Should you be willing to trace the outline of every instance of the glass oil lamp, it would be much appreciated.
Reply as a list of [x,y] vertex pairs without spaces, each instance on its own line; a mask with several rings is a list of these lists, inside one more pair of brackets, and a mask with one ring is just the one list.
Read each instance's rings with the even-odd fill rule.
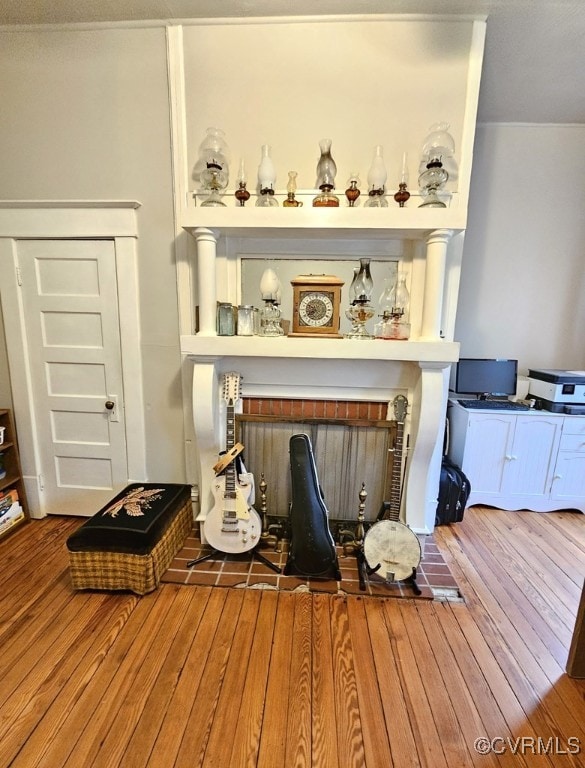
[[453,173],[457,173],[457,167],[454,157],[455,146],[453,138],[448,131],[449,123],[437,123],[432,126],[423,144],[420,168],[419,183],[420,193],[424,200],[418,207],[425,207],[446,208],[446,204],[438,196],[439,191],[443,189],[450,176],[447,166],[451,168]]
[[345,192],[349,207],[356,207],[361,193],[359,186],[361,182],[357,172],[352,172],[348,180],[348,186]]
[[375,324],[374,334],[376,339],[407,340],[410,336],[409,309],[410,298],[406,283],[406,276],[404,272],[398,272],[394,282],[389,278],[384,279],[384,288],[379,300],[379,322]]
[[388,203],[384,196],[387,173],[383,155],[383,146],[377,145],[374,151],[374,156],[367,176],[368,188],[368,198],[365,203],[365,207],[387,207]]
[[370,258],[361,258],[359,268],[354,268],[354,277],[350,286],[349,293],[350,305],[346,312],[346,316],[352,323],[352,328],[345,338],[358,339],[371,339],[375,337],[366,329],[366,324],[375,314],[375,310],[371,303],[371,297],[373,289],[373,282],[370,270]]
[[235,191],[235,196],[240,206],[244,206],[250,197],[250,192],[246,189],[247,180],[244,161],[243,158],[240,162],[239,170],[237,180],[238,186]]
[[198,158],[194,171],[194,178],[200,182],[202,188],[208,193],[208,197],[200,205],[211,207],[226,207],[221,197],[228,184],[229,178],[229,163],[228,156],[229,152],[224,133],[221,129],[213,128],[208,128],[205,136],[200,145]]
[[260,283],[260,291],[264,306],[260,311],[260,326],[259,335],[269,337],[284,336],[284,331],[281,325],[281,312],[279,308],[281,297],[281,284],[274,270],[270,268],[264,270]]
[[407,154],[406,151],[403,155],[401,178],[398,191],[394,195],[394,199],[402,209],[410,198],[410,194],[407,189],[409,178],[408,167]]
[[296,199],[295,195],[297,187],[296,182],[296,178],[298,174],[296,171],[289,171],[288,173],[289,179],[287,185],[287,198],[283,202],[283,207],[303,207],[303,202]]
[[260,194],[256,202],[256,206],[261,207],[278,207],[278,202],[274,196],[274,190],[276,182],[276,170],[271,155],[271,149],[270,145],[264,144],[261,150],[261,161],[258,170],[258,181]]
[[316,185],[320,190],[320,194],[313,199],[313,207],[339,207],[339,198],[333,192],[335,185],[335,178],[337,171],[337,166],[331,154],[332,139],[323,139],[319,142],[320,150],[320,156],[316,170],[317,178]]

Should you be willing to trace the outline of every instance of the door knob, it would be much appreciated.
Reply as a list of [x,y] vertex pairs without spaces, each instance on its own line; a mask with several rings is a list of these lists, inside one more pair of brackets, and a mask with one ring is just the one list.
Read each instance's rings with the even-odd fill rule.
[[105,402],[105,408],[111,411],[112,410],[114,409],[115,405],[114,401],[109,400]]

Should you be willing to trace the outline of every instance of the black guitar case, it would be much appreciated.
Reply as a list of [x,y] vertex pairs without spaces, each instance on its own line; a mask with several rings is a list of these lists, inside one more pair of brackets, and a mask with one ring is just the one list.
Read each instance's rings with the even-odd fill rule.
[[315,463],[310,440],[307,434],[296,434],[291,437],[289,443],[292,497],[290,512],[291,532],[291,539],[287,561],[284,570],[285,575],[300,575],[314,577],[331,578],[340,581],[341,577],[334,541],[328,525],[328,513],[318,481]]

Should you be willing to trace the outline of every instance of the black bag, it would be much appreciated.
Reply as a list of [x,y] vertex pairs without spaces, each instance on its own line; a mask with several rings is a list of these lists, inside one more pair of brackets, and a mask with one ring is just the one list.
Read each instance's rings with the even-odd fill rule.
[[435,525],[443,525],[463,520],[464,511],[471,491],[471,483],[462,470],[445,456],[443,456],[441,468],[438,500]]

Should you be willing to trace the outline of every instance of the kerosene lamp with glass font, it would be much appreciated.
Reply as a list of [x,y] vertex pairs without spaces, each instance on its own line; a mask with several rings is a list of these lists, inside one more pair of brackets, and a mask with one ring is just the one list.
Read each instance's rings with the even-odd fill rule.
[[251,196],[249,191],[247,189],[247,179],[244,160],[242,159],[239,166],[238,176],[236,180],[238,185],[234,194],[240,206],[244,206]]
[[201,205],[209,207],[226,207],[221,197],[228,185],[229,177],[229,152],[224,133],[221,129],[213,128],[208,128],[205,137],[200,145],[198,159],[193,173],[194,178],[200,182],[202,189],[209,193],[207,198],[202,201]]
[[404,272],[398,272],[395,281],[390,278],[384,279],[384,288],[379,300],[379,322],[375,324],[374,333],[376,339],[401,340],[408,340],[410,336],[409,309],[410,296],[406,284],[406,276]]
[[296,199],[296,192],[297,186],[296,179],[298,175],[297,171],[288,171],[287,198],[283,202],[283,207],[303,207],[303,202]]
[[313,199],[313,207],[339,207],[339,199],[333,192],[335,185],[335,178],[337,171],[337,166],[331,154],[332,139],[323,139],[319,142],[320,150],[320,155],[316,170],[316,185],[320,190],[320,194]]
[[389,207],[385,196],[385,185],[387,178],[387,172],[383,156],[383,149],[380,144],[375,147],[372,163],[369,169],[367,177],[368,189],[368,198],[363,207]]
[[256,201],[256,207],[278,207],[278,200],[274,197],[276,180],[276,170],[271,155],[271,149],[270,145],[264,144],[261,150],[261,161],[258,168],[259,195]]
[[260,326],[259,335],[267,337],[275,337],[284,335],[284,331],[281,325],[281,312],[279,308],[281,300],[281,284],[275,272],[271,268],[267,268],[263,273],[260,283],[260,288],[261,296],[265,306],[260,309]]
[[375,337],[366,329],[366,324],[375,314],[375,310],[371,303],[371,298],[373,287],[373,282],[370,271],[370,259],[362,258],[360,262],[360,267],[354,269],[354,277],[349,290],[350,305],[346,312],[346,316],[352,323],[352,330],[346,334],[346,338],[357,339],[371,339]]
[[447,208],[446,204],[438,196],[438,192],[443,189],[448,179],[454,180],[457,174],[457,166],[454,156],[455,146],[453,137],[448,131],[449,123],[438,123],[431,126],[430,131],[423,144],[421,162],[419,168],[419,189],[423,200],[419,207]]

